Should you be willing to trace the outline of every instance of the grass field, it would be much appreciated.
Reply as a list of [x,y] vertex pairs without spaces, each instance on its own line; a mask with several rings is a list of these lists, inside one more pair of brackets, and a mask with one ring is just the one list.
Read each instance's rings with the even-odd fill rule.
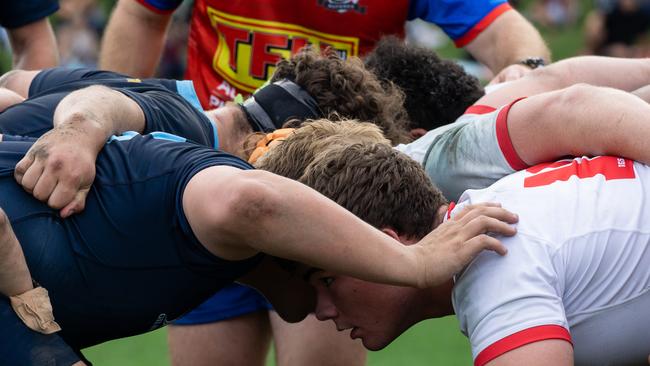
[[[458,330],[458,326],[455,317],[441,318],[420,323],[404,334],[384,350],[376,352],[370,352],[367,365],[372,366],[419,365],[441,365],[450,366],[471,364],[471,358],[469,345],[466,339]],[[143,335],[114,341],[87,349],[83,353],[97,366],[118,365],[122,366],[165,365],[169,364],[166,341],[166,329],[161,330]],[[272,354],[266,365],[275,365]]]

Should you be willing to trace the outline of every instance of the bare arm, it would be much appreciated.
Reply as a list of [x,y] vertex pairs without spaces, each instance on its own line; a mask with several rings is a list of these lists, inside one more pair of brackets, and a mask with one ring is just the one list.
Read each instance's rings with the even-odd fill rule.
[[14,92],[6,88],[0,87],[0,113],[10,106],[23,102],[25,98]]
[[171,14],[158,14],[133,0],[120,0],[116,6],[109,21],[102,42],[99,65],[101,69],[119,72],[138,77],[149,77],[153,75],[160,58],[165,40],[166,31],[171,18]]
[[531,56],[544,58],[546,61],[550,61],[550,53],[538,31],[519,13],[515,10],[509,10],[499,16],[471,42],[465,48],[475,57],[490,68],[496,74],[509,65],[515,64],[524,59]]
[[33,70],[29,71],[21,70],[12,70],[0,76],[0,87],[8,89],[16,93],[22,97],[27,98],[29,93],[29,89],[32,82],[35,77],[41,70]]
[[487,105],[497,108],[510,102],[520,97],[530,96],[563,88],[579,83],[583,83],[614,88],[626,91],[632,91],[650,84],[650,61],[646,59],[632,59],[592,56],[582,56],[562,60],[545,67],[533,71],[521,78],[505,85],[491,93],[487,94],[477,101],[476,104]]
[[96,157],[110,136],[119,132],[130,130],[142,132],[145,125],[145,116],[138,104],[123,94],[103,86],[91,86],[71,93],[61,100],[55,111],[53,121],[54,128],[34,143],[24,158],[16,165],[15,178],[24,189],[54,208],[61,209],[61,216],[66,217],[83,210],[86,196],[94,179],[94,169]]
[[33,288],[31,276],[24,257],[22,249],[17,239],[14,234],[7,216],[4,211],[0,208],[0,293],[6,296],[14,296],[24,293]]
[[650,124],[647,119],[650,114],[650,106],[641,99],[629,93],[614,89],[578,84],[565,89],[541,94],[522,100],[513,105],[508,115],[508,131],[514,147],[521,159],[529,165],[555,160],[563,156],[602,155],[611,155],[622,156],[650,164],[650,152],[647,148],[647,142],[650,138]]
[[47,18],[42,19],[24,26],[8,30],[9,37],[12,48],[14,68],[18,69],[31,70],[47,68],[56,66],[59,62],[58,49],[52,28]]
[[532,343],[531,343],[510,351],[487,363],[486,366],[517,366],[521,365],[534,366],[545,366],[549,365],[560,366],[571,366],[574,364],[573,359],[573,349],[569,342],[562,340],[546,340]]
[[[194,234],[212,253],[222,258],[233,260],[243,259],[261,252],[372,281],[411,286],[427,287],[447,280],[483,249],[490,249],[505,254],[505,248],[492,237],[480,234],[494,230],[509,235],[514,234],[514,229],[502,221],[470,212],[459,221],[446,222],[416,245],[405,246],[365,223],[335,203],[300,183],[263,171],[244,171],[229,167],[218,166],[205,169],[194,176],[185,189],[183,197],[183,208]],[[497,207],[483,207],[497,217],[513,222],[517,217]]]

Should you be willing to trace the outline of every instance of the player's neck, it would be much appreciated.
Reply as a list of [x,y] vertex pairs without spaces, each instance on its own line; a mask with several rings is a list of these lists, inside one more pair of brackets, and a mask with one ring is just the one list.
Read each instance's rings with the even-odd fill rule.
[[438,286],[431,288],[422,290],[423,314],[423,318],[437,318],[455,314],[452,303],[451,298],[454,283],[452,279]]
[[235,155],[241,158],[246,158],[244,155],[244,144],[246,137],[246,135],[240,126],[236,125],[237,121],[228,113],[222,108],[216,109],[204,112],[217,129],[218,146],[219,150]]

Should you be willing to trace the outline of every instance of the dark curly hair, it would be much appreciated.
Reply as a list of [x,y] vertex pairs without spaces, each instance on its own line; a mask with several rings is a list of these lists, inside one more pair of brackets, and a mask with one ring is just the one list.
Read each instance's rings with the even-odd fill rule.
[[377,76],[388,89],[394,84],[401,88],[406,96],[405,105],[411,124],[410,128],[422,128],[428,130],[453,122],[471,105],[484,95],[484,91],[477,78],[467,74],[461,66],[450,60],[441,60],[434,51],[424,48],[406,44],[395,36],[388,36],[381,39],[374,50],[366,56],[364,60],[367,68],[377,75]]
[[407,114],[404,108],[404,97],[400,89],[394,86],[383,86],[372,72],[367,70],[360,59],[353,57],[344,60],[331,50],[319,51],[311,49],[305,49],[287,60],[283,60],[278,63],[270,81],[274,82],[283,79],[288,79],[295,82],[307,91],[317,102],[325,117],[332,120],[337,120],[341,118],[354,119],[371,122],[379,126],[393,145],[409,141],[408,130],[410,125]]

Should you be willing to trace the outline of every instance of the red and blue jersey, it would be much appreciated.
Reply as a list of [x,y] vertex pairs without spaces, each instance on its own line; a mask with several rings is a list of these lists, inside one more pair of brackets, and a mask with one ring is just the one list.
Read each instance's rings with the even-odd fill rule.
[[[297,2],[292,0],[234,0],[230,1],[208,0],[195,0],[188,46],[188,64],[186,77],[194,81],[202,105],[206,108],[217,107],[234,98],[238,93],[249,94],[262,85],[273,73],[276,62],[291,55],[307,44],[335,49],[342,57],[362,55],[370,51],[382,36],[388,34],[402,35],[405,20],[419,18],[437,24],[454,40],[457,46],[463,46],[470,42],[495,19],[504,12],[511,9],[506,0],[483,0],[477,1],[449,0],[310,0]],[[137,0],[145,6],[159,13],[171,13],[183,0]]]

